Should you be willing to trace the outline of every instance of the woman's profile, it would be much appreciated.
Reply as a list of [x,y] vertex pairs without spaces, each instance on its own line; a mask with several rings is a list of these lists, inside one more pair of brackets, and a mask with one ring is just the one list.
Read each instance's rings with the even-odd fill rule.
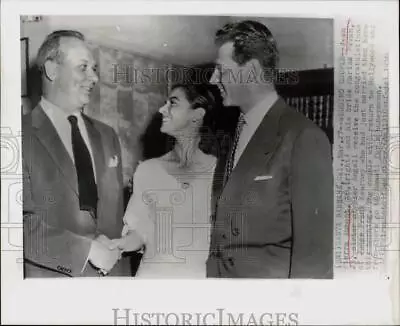
[[219,103],[209,85],[200,84],[178,84],[173,87],[164,106],[159,111],[162,116],[161,132],[173,137],[175,141],[174,148],[164,155],[144,161],[138,165],[133,178],[133,193],[128,203],[124,218],[125,225],[120,239],[113,239],[114,244],[126,252],[143,250],[144,254],[135,277],[152,278],[206,278],[206,262],[209,251],[210,226],[210,204],[213,174],[216,166],[216,157],[205,153],[199,146],[208,133],[214,120],[213,114]]

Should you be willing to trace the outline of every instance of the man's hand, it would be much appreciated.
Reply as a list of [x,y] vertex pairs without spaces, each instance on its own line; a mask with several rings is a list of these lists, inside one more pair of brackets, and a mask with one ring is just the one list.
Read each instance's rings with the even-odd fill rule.
[[116,248],[124,252],[138,251],[139,250],[143,247],[144,243],[142,239],[136,231],[132,230],[131,229],[128,233],[121,238],[112,240],[112,245],[108,248],[112,249],[116,249]]
[[108,273],[114,266],[121,257],[121,251],[117,248],[111,249],[112,242],[109,238],[104,235],[101,235],[92,241],[91,249],[89,255],[89,260],[95,267],[99,268],[102,273],[104,274]]

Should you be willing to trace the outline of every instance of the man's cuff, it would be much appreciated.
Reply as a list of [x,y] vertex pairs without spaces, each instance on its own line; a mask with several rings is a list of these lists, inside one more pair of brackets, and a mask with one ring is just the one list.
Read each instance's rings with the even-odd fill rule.
[[[92,245],[94,244],[92,243],[87,257],[86,258],[85,262],[82,268],[81,273],[83,273],[86,268],[87,265],[89,261],[89,258],[91,253]],[[93,240],[91,241],[93,242]]]

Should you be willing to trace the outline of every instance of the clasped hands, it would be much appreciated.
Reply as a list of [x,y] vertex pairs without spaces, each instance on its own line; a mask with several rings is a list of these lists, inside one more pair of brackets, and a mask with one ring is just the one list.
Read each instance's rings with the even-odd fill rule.
[[110,239],[106,236],[102,234],[95,238],[92,243],[89,255],[89,261],[97,268],[101,274],[105,275],[109,273],[121,257],[123,252],[128,252],[140,250],[143,246],[143,242],[140,236],[134,231],[129,231],[120,238],[114,239]]

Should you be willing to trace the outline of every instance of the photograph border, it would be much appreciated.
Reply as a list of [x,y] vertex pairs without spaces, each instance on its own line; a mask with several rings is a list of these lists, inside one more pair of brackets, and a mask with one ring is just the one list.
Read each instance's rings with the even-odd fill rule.
[[[297,312],[301,324],[396,324],[399,320],[399,270],[398,251],[390,250],[391,260],[387,262],[392,277],[382,279],[350,272],[337,279],[327,281],[311,280],[261,280],[225,281],[219,282],[213,280],[168,282],[162,281],[137,281],[133,282],[117,279],[102,278],[100,287],[97,279],[53,280],[22,280],[22,250],[6,250],[2,244],[2,271],[7,279],[2,290],[5,299],[2,305],[2,321],[6,323],[26,322],[37,323],[50,323],[61,319],[65,323],[74,323],[78,320],[82,323],[102,324],[106,321],[124,325],[128,320],[127,314],[132,321],[138,316],[183,311],[211,314],[223,310],[229,313],[243,314],[262,311]],[[78,10],[98,15],[107,11],[108,15],[127,13],[133,15],[152,14],[161,15],[191,13],[215,15],[222,12],[226,15],[254,16],[262,14],[272,16],[299,17],[310,16],[335,18],[362,17],[366,14],[376,18],[373,22],[393,23],[398,26],[398,3],[389,0],[380,2],[370,0],[365,7],[362,1],[329,1],[325,2],[291,1],[280,2],[272,1],[253,1],[245,2],[216,1],[210,6],[189,1],[166,1],[168,5],[162,8],[159,1],[149,2],[138,1],[131,6],[125,2],[96,2],[82,1]],[[18,15],[38,13],[47,14],[59,13],[61,8],[64,14],[76,14],[77,7],[63,1],[38,3],[22,1],[6,1],[1,4],[2,10],[2,49],[2,135],[8,136],[17,146],[16,152],[20,155],[20,113],[16,108],[20,103],[21,80],[15,77],[15,69],[22,58],[17,56],[20,24]],[[390,93],[389,108],[391,135],[398,131],[398,29],[394,29],[387,37],[390,41]],[[389,201],[394,203],[389,209],[396,225],[393,229],[394,237],[398,239],[398,180],[395,173],[390,179],[393,191]],[[21,181],[22,167],[19,163],[16,172],[2,173],[2,186],[11,188],[16,183]],[[22,228],[11,228],[2,220],[2,238],[22,239]],[[175,291],[178,287],[191,287],[196,294],[189,299]],[[5,205],[6,212],[22,210],[19,204],[11,202],[15,205]],[[3,191],[2,198],[9,204],[10,193]],[[242,289],[246,304],[237,295]],[[57,286],[57,300],[54,300],[54,290]],[[150,294],[155,288],[159,295]],[[175,298],[171,301],[171,293],[176,293]],[[334,47],[339,47],[337,38]],[[399,143],[395,138],[393,144]],[[113,296],[119,292],[121,296]],[[339,36],[336,30],[335,37]]]
[[29,69],[29,37],[22,37],[21,39],[20,37],[21,53],[21,75],[25,70],[25,79],[21,78],[21,97],[24,98],[29,97],[30,94],[28,85]]

